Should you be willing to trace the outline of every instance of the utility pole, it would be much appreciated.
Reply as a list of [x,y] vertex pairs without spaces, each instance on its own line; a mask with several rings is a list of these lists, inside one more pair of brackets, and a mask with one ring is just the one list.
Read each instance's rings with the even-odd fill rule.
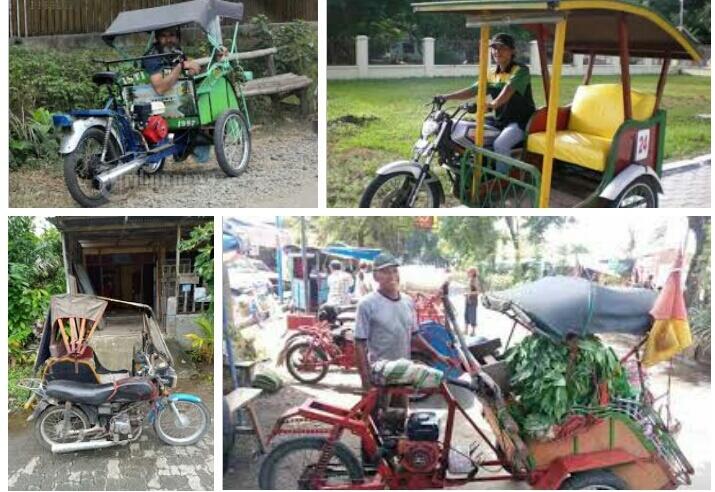
[[282,248],[281,239],[282,217],[278,216],[276,218],[276,226],[277,230],[276,241],[276,268],[278,280],[277,287],[277,292],[279,300],[282,304],[284,295],[283,274],[282,268],[283,260]]
[[680,0],[680,4],[679,21],[679,30],[682,31],[684,30],[683,18],[684,14],[684,0]]
[[310,271],[307,260],[306,230],[305,217],[301,215],[301,258],[303,269],[304,294],[305,296],[305,312],[310,312]]

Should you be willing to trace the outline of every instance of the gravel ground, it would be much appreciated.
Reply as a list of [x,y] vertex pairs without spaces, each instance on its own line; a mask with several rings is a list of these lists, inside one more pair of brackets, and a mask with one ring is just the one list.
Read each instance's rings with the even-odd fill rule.
[[[214,208],[227,207],[318,207],[318,154],[317,135],[306,122],[290,124],[283,123],[279,126],[263,126],[254,128],[252,136],[252,154],[247,171],[237,178],[229,178],[222,172],[213,158],[207,163],[199,164],[190,159],[183,163],[174,164],[170,162],[158,176],[143,178],[135,175],[124,177],[115,187],[107,207],[151,208],[186,207]],[[40,169],[24,170],[10,173],[10,207],[78,207],[67,191],[63,178],[61,164],[59,160],[56,166]]]

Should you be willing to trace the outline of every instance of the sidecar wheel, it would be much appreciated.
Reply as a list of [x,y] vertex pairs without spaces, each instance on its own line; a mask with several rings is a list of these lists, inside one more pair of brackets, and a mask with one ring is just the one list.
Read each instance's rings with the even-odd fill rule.
[[223,112],[216,122],[214,128],[214,142],[216,158],[219,165],[226,175],[233,177],[238,176],[245,171],[250,160],[251,146],[251,137],[245,117],[239,110],[232,109]]
[[[52,405],[43,411],[39,418],[35,421],[34,432],[35,437],[40,444],[46,449],[52,451],[52,444],[61,444],[77,442],[81,440],[81,436],[67,437],[62,437],[58,434],[64,427],[64,415],[65,411],[64,407]],[[90,428],[89,422],[85,414],[79,408],[73,407],[69,410],[69,416],[70,420],[69,427],[70,431],[84,431]]]
[[[97,126],[86,130],[82,136],[75,150],[65,156],[64,165],[64,175],[65,183],[72,198],[84,207],[98,207],[108,202],[107,194],[108,189],[103,190],[99,189],[94,185],[93,178],[104,169],[98,166],[103,146],[105,131]],[[111,137],[105,160],[113,160],[119,157],[119,152],[113,138]]]

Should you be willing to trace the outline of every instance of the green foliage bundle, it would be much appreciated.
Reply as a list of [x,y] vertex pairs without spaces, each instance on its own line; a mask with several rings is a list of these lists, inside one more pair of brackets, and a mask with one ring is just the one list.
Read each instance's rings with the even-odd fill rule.
[[59,232],[51,227],[39,233],[35,231],[35,224],[32,217],[16,216],[8,218],[8,345],[11,365],[27,362],[24,348],[31,336],[33,327],[36,323],[41,322],[46,312],[51,295],[64,292],[65,288],[60,237]]
[[526,436],[541,437],[547,435],[551,426],[560,422],[576,406],[597,404],[598,384],[607,383],[611,397],[635,397],[634,393],[627,380],[626,374],[612,349],[604,345],[597,337],[591,336],[565,343],[555,342],[545,336],[531,335],[507,351],[506,358],[511,376],[510,382],[513,399],[509,406],[511,414]]
[[67,111],[75,107],[96,107],[102,103],[104,96],[91,81],[91,77],[100,68],[90,60],[101,56],[94,50],[80,50],[62,51],[51,49],[30,48],[22,46],[12,46],[10,50],[9,65],[10,131],[10,168],[15,169],[27,164],[36,164],[57,156],[57,143],[52,133],[51,112]]

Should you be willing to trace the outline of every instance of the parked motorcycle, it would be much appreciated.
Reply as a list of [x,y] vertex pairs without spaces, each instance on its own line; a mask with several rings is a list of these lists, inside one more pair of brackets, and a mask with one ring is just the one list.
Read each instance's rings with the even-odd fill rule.
[[[451,114],[441,108],[446,100],[436,97],[432,103],[430,112],[423,122],[420,138],[414,143],[412,159],[392,162],[379,168],[376,176],[364,191],[359,204],[360,208],[438,208],[445,200],[445,193],[438,177],[430,169],[436,159],[438,165],[446,169],[454,194],[458,196],[461,188],[460,177],[461,158],[467,147],[474,146],[475,122],[463,120],[464,116],[477,110],[474,103],[468,103],[458,106]],[[485,123],[484,140],[484,147],[489,149],[500,131],[495,127]]]
[[[211,415],[199,396],[170,392],[177,385],[177,375],[172,366],[173,360],[149,307],[145,305],[79,294],[68,294],[52,297],[39,348],[35,369],[42,377],[26,381],[24,385],[33,395],[28,405],[37,402],[29,421],[34,421],[34,433],[40,444],[55,454],[125,445],[135,441],[141,436],[145,421],[151,424],[160,439],[170,445],[191,445],[200,440],[209,429]],[[88,343],[108,308],[118,308],[125,316],[129,308],[141,315],[141,346],[134,350],[130,366],[117,370],[107,370]]]

